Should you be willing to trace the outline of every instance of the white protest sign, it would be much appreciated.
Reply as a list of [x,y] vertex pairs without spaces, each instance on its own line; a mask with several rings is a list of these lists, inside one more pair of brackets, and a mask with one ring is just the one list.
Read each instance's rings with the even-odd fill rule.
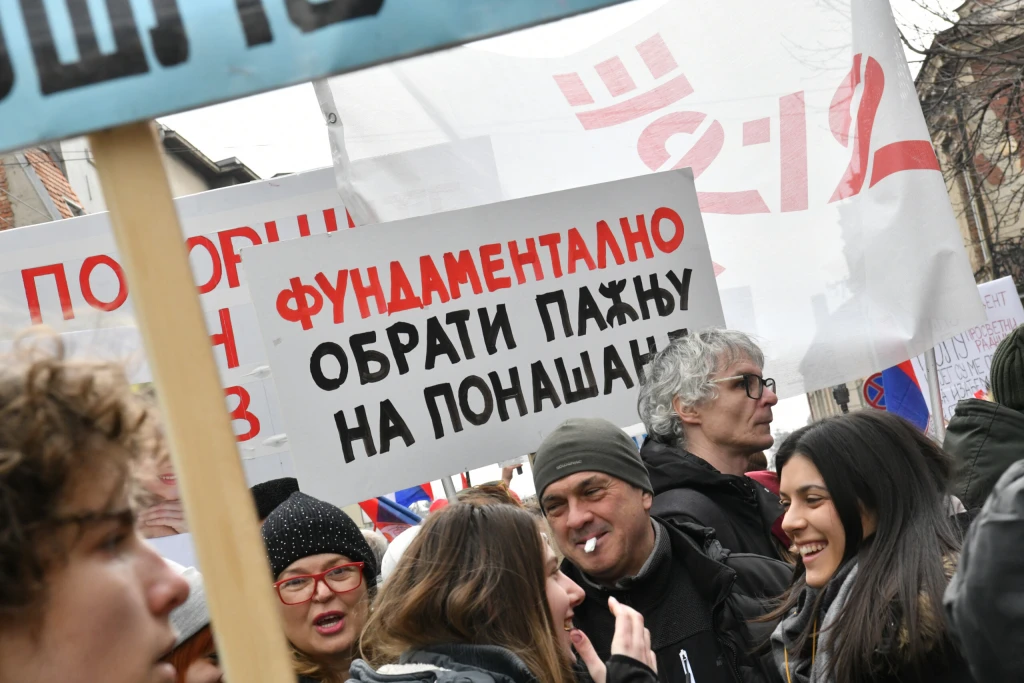
[[[242,457],[250,484],[292,474],[289,450],[275,388],[244,277],[238,267],[240,247],[348,229],[353,225],[337,192],[333,170],[328,168],[181,197],[175,203],[190,253],[190,259]],[[39,322],[59,331],[69,354],[126,361],[134,383],[151,381],[135,322],[131,300],[119,261],[107,212],[0,232],[0,347],[7,346],[19,331]],[[488,139],[481,138],[359,161],[358,171],[381,182],[392,204],[425,213],[461,208],[466,197],[476,203],[500,201],[501,195]],[[474,160],[472,175],[450,161],[454,155]],[[418,189],[411,192],[388,178],[418,178]]]
[[[791,396],[861,377],[905,361],[985,318],[888,2],[876,0],[822,1],[696,0],[692,2],[630,3],[606,12],[619,17],[615,33],[581,45],[595,14],[440,53],[329,79],[318,91],[324,111],[336,114],[333,143],[353,160],[469,136],[491,135],[500,179],[507,198],[523,197],[674,168],[693,167],[713,259],[724,268],[718,280],[728,325],[758,335],[782,396]],[[352,171],[349,189],[373,207],[382,199]]]
[[971,328],[937,345],[935,350],[944,419],[948,422],[960,400],[971,398],[979,391],[987,393],[992,357],[999,343],[1018,326],[1024,323],[1024,309],[1011,276],[978,285],[978,290],[984,304],[988,319],[986,323]]
[[281,399],[300,486],[309,493],[341,505],[534,451],[547,431],[571,416],[603,416],[621,425],[636,423],[637,386],[650,353],[667,345],[671,335],[724,324],[691,172],[683,170],[406,220],[353,231],[243,250],[243,264]]

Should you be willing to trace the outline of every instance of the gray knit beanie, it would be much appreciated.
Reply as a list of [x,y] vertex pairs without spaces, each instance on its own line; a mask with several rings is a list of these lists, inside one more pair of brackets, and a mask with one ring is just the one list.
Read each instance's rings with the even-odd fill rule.
[[169,560],[165,560],[189,585],[189,594],[187,600],[170,613],[170,622],[176,633],[176,639],[174,647],[176,649],[210,623],[210,619],[205,594],[203,578],[195,567],[185,567]]
[[273,576],[277,576],[295,561],[315,554],[332,553],[346,556],[353,562],[364,562],[363,572],[368,588],[374,588],[378,572],[378,564],[374,554],[354,521],[338,507],[297,491],[271,512],[261,527],[263,539],[270,560]]
[[551,484],[570,475],[580,472],[600,472],[619,479],[645,491],[653,493],[647,470],[642,462],[636,444],[624,431],[609,421],[598,418],[572,418],[563,423],[548,435],[537,450],[532,469],[538,498],[542,497],[545,489]]
[[1012,331],[997,347],[992,358],[990,373],[990,379],[993,397],[996,402],[1014,410],[1024,412],[1024,324]]

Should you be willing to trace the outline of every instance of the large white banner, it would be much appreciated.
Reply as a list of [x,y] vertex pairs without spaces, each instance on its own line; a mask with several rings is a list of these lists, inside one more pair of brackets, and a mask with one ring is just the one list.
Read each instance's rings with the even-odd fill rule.
[[691,171],[680,170],[632,179],[243,250],[243,265],[280,395],[301,488],[312,495],[342,505],[534,451],[548,431],[571,416],[603,416],[621,425],[635,424],[637,391],[649,356],[675,336],[724,323]]
[[[450,51],[330,79],[318,87],[322,107],[329,116],[343,195],[357,197],[368,221],[382,198],[349,160],[482,135],[490,136],[505,198],[518,198],[674,168],[693,167],[727,323],[763,338],[781,394],[789,396],[863,376],[913,357],[985,318],[888,3],[883,0],[696,1],[637,2],[648,14],[569,56],[521,57],[510,53],[551,53],[551,46],[578,45],[601,13]],[[629,5],[602,11],[626,17]]]
[[[241,247],[347,230],[354,225],[338,194],[332,169],[324,169],[183,197],[175,202],[189,250],[192,267],[249,483],[292,475],[288,443],[274,381],[267,361],[245,279],[239,265]],[[135,322],[132,305],[107,214],[103,213],[0,232],[0,347],[8,346],[19,331],[33,324],[45,324],[60,333],[70,354],[127,361],[134,383],[151,381]],[[489,141],[478,139],[361,161],[357,168],[382,193],[381,214],[386,219],[406,212],[433,213],[501,199]],[[410,190],[405,181],[416,177],[417,189]],[[468,174],[465,160],[473,160]],[[464,163],[451,163],[456,156]]]

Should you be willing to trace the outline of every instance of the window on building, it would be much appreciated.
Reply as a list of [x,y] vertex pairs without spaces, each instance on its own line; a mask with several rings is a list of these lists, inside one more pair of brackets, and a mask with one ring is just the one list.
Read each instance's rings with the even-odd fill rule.
[[64,199],[66,205],[71,213],[72,216],[82,216],[86,213],[82,206],[70,199],[66,197]]

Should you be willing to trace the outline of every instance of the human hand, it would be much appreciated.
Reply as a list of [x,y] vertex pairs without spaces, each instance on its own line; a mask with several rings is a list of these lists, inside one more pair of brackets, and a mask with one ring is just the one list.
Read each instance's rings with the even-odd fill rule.
[[139,528],[143,536],[147,538],[154,538],[168,535],[163,527],[177,534],[188,532],[188,527],[181,501],[177,500],[167,500],[152,506],[140,512],[138,518]]
[[513,466],[509,467],[502,467],[502,480],[506,487],[509,488],[518,466]]
[[[616,619],[615,631],[611,646],[611,655],[622,655],[639,661],[657,673],[657,664],[656,657],[651,649],[650,631],[644,627],[643,616],[635,610],[618,602],[615,598],[609,597],[609,608]],[[607,666],[600,658],[588,637],[578,629],[574,629],[571,634],[574,645],[595,683],[606,683],[607,673]]]

